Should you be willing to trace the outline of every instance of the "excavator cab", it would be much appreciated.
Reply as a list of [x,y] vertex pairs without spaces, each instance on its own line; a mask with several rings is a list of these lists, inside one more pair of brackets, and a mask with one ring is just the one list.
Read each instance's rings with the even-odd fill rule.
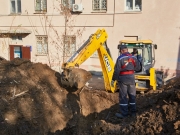
[[152,41],[150,40],[140,40],[136,41],[126,40],[121,40],[119,46],[118,44],[118,49],[119,49],[121,45],[125,45],[128,47],[128,51],[133,55],[137,57],[138,61],[139,61],[141,66],[141,70],[140,71],[136,71],[135,74],[136,89],[142,91],[146,91],[144,90],[151,89],[156,90],[157,88],[157,86],[159,86],[163,84],[163,72],[161,71],[156,71],[154,67],[155,61],[155,49],[157,49],[157,45],[152,43]]

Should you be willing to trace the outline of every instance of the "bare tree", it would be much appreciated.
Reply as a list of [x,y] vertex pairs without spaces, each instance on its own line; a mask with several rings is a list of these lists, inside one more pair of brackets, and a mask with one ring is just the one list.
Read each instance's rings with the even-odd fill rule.
[[[60,60],[61,60],[59,53],[63,53],[62,54],[63,59],[62,60],[63,63],[67,61],[67,60],[72,54],[73,53],[66,50],[72,50],[72,47],[68,45],[71,44],[73,42],[77,42],[73,40],[74,37],[75,38],[81,38],[82,34],[85,29],[85,27],[82,27],[84,28],[74,30],[74,23],[75,19],[74,18],[78,15],[73,15],[72,12],[72,7],[68,0],[64,0],[64,3],[61,3],[61,1],[57,1],[60,3],[56,7],[54,3],[54,9],[56,10],[63,16],[64,20],[64,31],[61,33],[58,32],[56,28],[55,28],[51,22],[52,22],[50,17],[49,20],[47,16],[46,17],[46,22],[49,27],[50,30],[51,28],[54,32],[56,36],[57,37],[50,37],[52,36],[48,34],[48,38],[49,36],[51,40],[51,43],[55,45],[56,49],[58,50],[57,55],[58,56],[57,59]],[[59,61],[59,65],[61,62],[61,61]],[[72,38],[72,39],[71,41],[70,38]],[[75,47],[74,49],[76,49]]]
[[[56,52],[53,52],[49,47],[47,50],[47,58],[48,64],[51,68],[54,66],[53,63],[57,63],[56,67],[57,66],[59,66],[59,69],[57,70],[61,71],[60,66],[61,68],[61,63],[66,62],[66,61],[73,53],[72,51],[70,54],[71,49],[69,45],[70,44],[72,44],[72,41],[68,40],[71,38],[78,39],[76,38],[81,38],[83,31],[84,33],[85,27],[77,29],[78,28],[74,25],[75,19],[78,15],[79,14],[72,14],[72,7],[70,2],[69,4],[69,0],[64,0],[64,3],[61,3],[61,0],[52,0],[53,10],[51,15],[50,16],[45,14],[39,14],[39,16],[38,16],[41,22],[40,22],[45,35],[47,35],[48,39],[47,38],[49,44],[55,48]],[[57,27],[53,24],[54,11],[59,12],[59,19],[56,21],[64,21],[64,31],[58,31]],[[31,18],[31,16],[28,11],[28,9],[25,10],[25,11],[27,15],[27,20],[28,18],[32,30],[34,35],[43,35],[39,33],[39,28],[35,26],[35,23],[33,22],[33,18]],[[15,27],[14,25],[15,19],[16,21],[16,16],[13,16],[12,21],[10,28]],[[6,38],[10,39],[10,38],[9,34],[8,37],[6,34]],[[21,26],[22,25],[18,25],[17,28],[20,28]],[[79,47],[77,45],[77,48],[75,46],[75,50]],[[35,55],[33,59],[36,59],[37,55],[36,57]],[[76,40],[73,40],[73,42],[76,42]],[[44,45],[43,43],[42,47]],[[2,34],[1,37],[3,36]]]

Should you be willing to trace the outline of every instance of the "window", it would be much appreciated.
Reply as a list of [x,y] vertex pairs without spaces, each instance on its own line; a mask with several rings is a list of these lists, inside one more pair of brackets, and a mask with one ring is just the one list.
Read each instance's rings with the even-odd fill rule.
[[93,10],[96,11],[106,11],[107,9],[107,0],[93,0]]
[[46,36],[36,36],[36,40],[37,50],[37,54],[47,54],[48,52],[48,37]]
[[144,65],[150,65],[152,62],[152,58],[151,45],[147,45],[145,46],[144,55]]
[[21,0],[10,0],[11,4],[11,13],[21,13]]
[[11,39],[12,37],[12,41],[22,41],[22,36],[12,36]]
[[62,0],[62,4],[66,7],[71,9],[73,5],[74,3],[75,5],[75,0]]
[[14,58],[22,58],[22,52],[21,47],[17,46],[14,46]]
[[65,46],[64,51],[64,56],[66,57],[70,57],[75,53],[76,49],[76,36],[72,35],[67,35],[65,36],[64,37]]
[[142,9],[142,1],[140,0],[125,0],[126,2],[126,11],[141,11]]
[[47,0],[35,0],[35,12],[40,13],[38,12],[42,13],[47,12]]

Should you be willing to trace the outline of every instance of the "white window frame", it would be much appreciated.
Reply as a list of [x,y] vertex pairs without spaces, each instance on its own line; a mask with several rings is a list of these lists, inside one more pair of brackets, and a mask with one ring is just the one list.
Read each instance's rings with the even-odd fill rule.
[[[35,0],[35,12],[38,13],[46,13],[47,11],[47,0]],[[38,3],[37,5],[37,1],[40,1],[40,9],[37,9]],[[46,4],[43,4],[44,3]]]
[[37,35],[36,37],[36,41],[37,55],[47,55],[48,53],[48,36],[46,35]]
[[64,51],[64,55],[63,53],[64,57],[70,57],[75,53],[76,49],[76,36],[74,35],[67,35],[63,37],[65,38],[64,41],[64,48],[65,46]]
[[130,5],[128,8],[128,2],[127,4],[128,0],[125,0],[125,11],[132,12],[132,11],[135,12],[141,12],[142,10],[142,0],[141,1],[141,5],[135,5],[136,0],[129,0],[132,1],[132,9],[130,9]]
[[[12,14],[21,14],[22,9],[21,8],[22,7],[21,4],[21,0],[14,0],[10,0],[10,12]],[[13,12],[12,3],[11,2],[14,1],[15,3],[15,8]],[[18,11],[18,5],[19,7],[18,2],[19,1],[20,1],[20,11]]]
[[[92,0],[92,7],[93,11],[107,11],[107,0]],[[103,8],[103,4],[105,4],[105,8]],[[95,6],[98,5],[97,7]]]

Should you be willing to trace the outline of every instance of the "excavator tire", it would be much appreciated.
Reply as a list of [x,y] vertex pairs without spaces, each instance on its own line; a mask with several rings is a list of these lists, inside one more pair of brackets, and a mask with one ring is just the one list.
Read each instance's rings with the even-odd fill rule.
[[84,87],[88,80],[92,77],[91,73],[83,69],[79,68],[73,68],[69,69],[64,69],[64,70],[61,75],[60,80],[60,84],[65,87],[74,87],[78,89],[80,89]]

